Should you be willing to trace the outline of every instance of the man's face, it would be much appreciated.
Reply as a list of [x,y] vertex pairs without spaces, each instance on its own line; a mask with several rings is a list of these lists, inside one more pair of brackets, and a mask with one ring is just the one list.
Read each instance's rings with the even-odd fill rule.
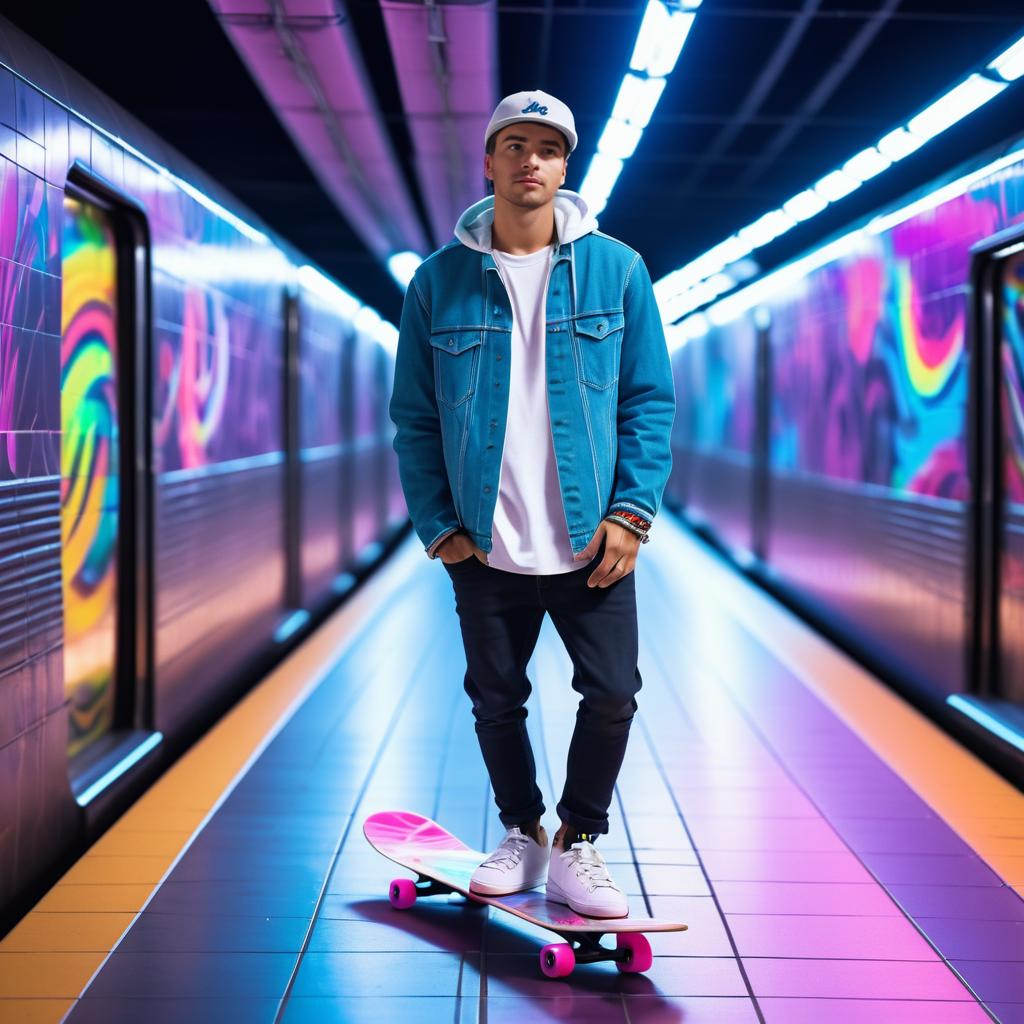
[[495,195],[516,206],[527,208],[538,208],[551,201],[558,189],[565,181],[567,159],[564,140],[560,132],[546,125],[526,122],[509,125],[496,134],[494,153],[485,155],[484,171],[487,178],[493,181]]

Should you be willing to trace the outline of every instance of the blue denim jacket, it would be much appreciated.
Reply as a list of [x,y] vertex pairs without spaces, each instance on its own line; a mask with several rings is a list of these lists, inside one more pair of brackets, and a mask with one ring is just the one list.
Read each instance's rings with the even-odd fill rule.
[[[669,354],[648,271],[640,256],[627,245],[584,224],[587,233],[573,239],[573,219],[565,220],[563,196],[583,205],[573,193],[558,192],[557,233],[546,300],[548,398],[553,444],[566,523],[574,555],[585,549],[605,515],[617,510],[633,511],[652,521],[658,512],[671,468],[670,434],[676,408]],[[490,552],[504,438],[517,425],[507,422],[512,309],[490,249],[488,225],[484,244],[454,240],[421,263],[407,291],[401,319],[390,415],[397,429],[393,444],[411,521],[430,558],[447,535],[462,528],[484,552]],[[490,210],[491,198],[470,208],[459,223]]]

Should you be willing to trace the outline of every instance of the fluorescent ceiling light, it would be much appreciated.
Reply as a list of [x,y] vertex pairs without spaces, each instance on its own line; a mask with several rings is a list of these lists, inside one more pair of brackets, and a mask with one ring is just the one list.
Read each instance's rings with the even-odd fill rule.
[[849,195],[853,190],[860,187],[860,182],[841,171],[834,171],[830,174],[826,174],[814,187],[814,191],[822,198],[833,204],[837,200]]
[[376,331],[375,340],[386,350],[393,356],[397,354],[397,348],[399,333],[397,328],[387,320],[381,319]]
[[612,191],[623,166],[623,160],[598,152],[592,160],[580,189],[580,193],[590,205],[591,197],[596,200],[606,200]]
[[349,319],[354,318],[361,306],[359,300],[314,267],[308,264],[299,267],[298,276],[300,285],[338,309],[342,315]]
[[738,232],[738,236],[741,241],[749,244],[752,249],[757,248],[778,237],[794,226],[798,222],[791,216],[782,210],[774,210],[765,214],[755,222]]
[[598,151],[612,157],[622,160],[628,159],[633,153],[643,133],[643,129],[611,117],[607,123],[598,143]]
[[1006,87],[1007,83],[995,81],[974,73],[909,121],[907,125],[910,132],[927,140],[942,132],[996,96]]
[[989,69],[997,73],[1007,82],[1014,81],[1024,75],[1024,37],[1022,37],[988,65]]
[[707,277],[714,275],[736,261],[741,260],[752,252],[752,244],[733,235],[684,266],[672,272],[654,283],[654,292],[659,302],[672,296],[683,292],[690,286]]
[[820,212],[828,205],[827,201],[814,191],[809,189],[798,194],[783,204],[782,210],[799,222],[806,220]]
[[381,319],[380,315],[376,309],[368,306],[362,306],[359,310],[353,321],[355,328],[359,331],[368,335],[373,336]]
[[662,0],[649,0],[647,5],[630,62],[630,70],[645,72],[652,77],[668,76],[674,68],[694,20],[695,14],[677,10],[671,11]]
[[844,173],[857,180],[863,182],[868,180],[885,170],[892,165],[893,160],[873,147],[869,147],[848,160],[841,168]]
[[418,266],[422,263],[422,259],[417,253],[410,251],[404,251],[390,255],[387,260],[387,267],[391,275],[403,288],[407,288]]
[[927,140],[912,133],[901,127],[889,133],[878,141],[876,148],[884,155],[895,161],[902,159],[919,148]]
[[619,90],[612,112],[611,117],[618,120],[627,122],[642,129],[648,125],[666,84],[666,78],[641,78],[629,73],[624,78]]
[[[841,169],[828,174],[809,189],[794,196],[779,210],[772,211],[731,237],[746,244],[749,251],[767,243],[794,225],[821,212],[827,205],[849,194],[863,183],[918,149],[929,139],[954,124],[1000,93],[1009,83],[1024,75],[1024,38],[1021,38],[988,65],[988,69],[1005,80],[1000,81],[975,73],[954,87],[907,123],[883,136],[875,147],[869,147],[847,160]],[[665,314],[691,305],[705,279],[721,271],[729,263],[714,255],[728,240],[653,284],[659,307]],[[709,315],[714,322],[723,322],[754,303],[764,282],[780,283],[778,277],[770,275],[717,303]],[[907,214],[907,209],[879,217],[868,226],[867,231],[882,230],[884,225]],[[917,201],[911,207],[937,202],[939,193],[949,192],[950,185]],[[1006,159],[1012,161],[1019,158],[1011,153]],[[823,249],[811,256],[820,259]],[[730,268],[733,277],[738,278],[734,268]]]

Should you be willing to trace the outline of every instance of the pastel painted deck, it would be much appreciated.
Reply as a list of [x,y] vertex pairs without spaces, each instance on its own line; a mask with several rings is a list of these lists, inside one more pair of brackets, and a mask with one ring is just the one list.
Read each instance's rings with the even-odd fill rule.
[[[385,811],[370,815],[362,824],[365,837],[376,850],[398,864],[419,874],[419,882],[403,878],[393,880],[388,896],[396,909],[408,909],[418,897],[455,891],[476,902],[502,909],[532,924],[549,929],[568,941],[544,947],[540,954],[541,970],[550,977],[561,977],[571,972],[576,963],[612,960],[625,972],[641,972],[651,967],[652,953],[643,932],[666,932],[687,930],[686,924],[649,918],[591,918],[579,915],[568,906],[550,901],[537,889],[499,897],[487,897],[469,891],[472,873],[488,854],[472,849],[433,820],[410,811]],[[618,936],[616,949],[600,945],[600,938],[607,933]]]

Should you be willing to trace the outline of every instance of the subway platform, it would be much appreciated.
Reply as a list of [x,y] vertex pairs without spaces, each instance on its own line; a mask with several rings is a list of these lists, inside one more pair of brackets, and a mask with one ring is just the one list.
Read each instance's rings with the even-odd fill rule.
[[[1024,1022],[1024,796],[665,515],[636,566],[643,689],[608,833],[598,845],[629,893],[632,914],[676,918],[689,924],[683,933],[650,936],[655,959],[647,974],[622,974],[610,963],[579,966],[567,980],[546,980],[537,969],[537,951],[551,935],[457,896],[427,898],[401,913],[387,903],[388,883],[399,871],[367,845],[359,826],[372,811],[399,807],[432,816],[472,846],[490,849],[502,835],[461,685],[465,664],[449,578],[410,538],[334,617],[200,740],[87,853],[0,944],[0,1017],[3,1021],[138,1022],[465,1022],[544,1021],[804,1024],[808,1022]],[[548,808],[559,792],[577,697],[569,686],[572,665],[548,620],[531,663],[530,724]]]

